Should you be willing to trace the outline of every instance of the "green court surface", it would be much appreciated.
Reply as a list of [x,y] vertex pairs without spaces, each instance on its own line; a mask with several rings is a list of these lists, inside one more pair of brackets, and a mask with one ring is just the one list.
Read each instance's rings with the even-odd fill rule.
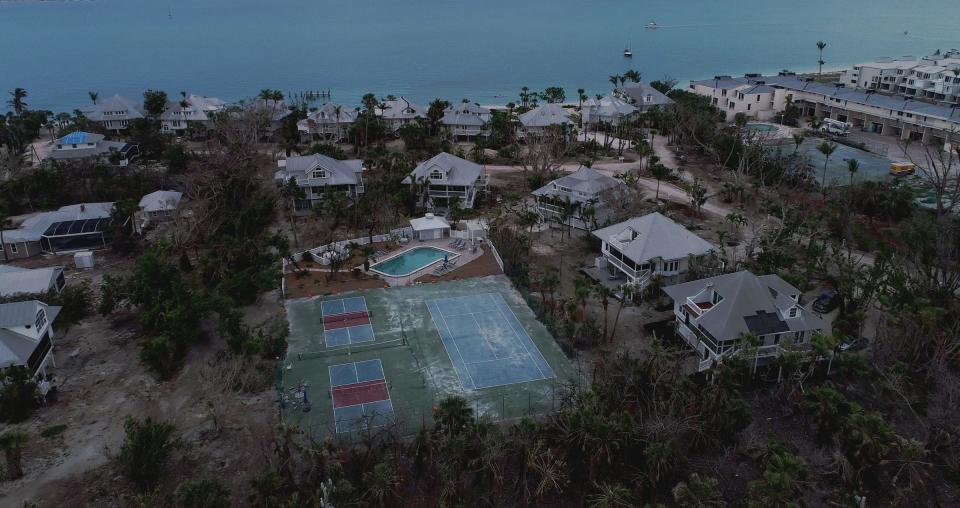
[[[412,433],[423,424],[432,424],[432,408],[446,396],[459,395],[468,400],[477,413],[495,420],[511,419],[548,412],[559,405],[562,392],[580,382],[576,369],[505,276],[497,276],[374,290],[287,301],[286,306],[290,329],[287,358],[281,367],[282,415],[284,422],[296,424],[307,434],[318,439],[346,428],[364,428],[353,421],[349,426],[335,417],[329,367],[379,359],[392,407],[394,422],[402,433]],[[526,350],[538,361],[545,361],[547,365],[523,367],[537,370],[538,376],[517,377],[518,382],[476,389],[465,388],[458,371],[463,374],[464,363],[489,361],[480,353],[454,358],[459,364],[455,367],[427,303],[490,294],[507,306],[499,310],[513,324],[516,334],[507,334],[512,341],[529,339]],[[375,342],[325,348],[322,302],[363,296],[375,336]],[[486,323],[480,318],[476,327],[457,333],[460,346],[474,338],[490,341],[496,351],[496,341],[502,327]],[[306,393],[310,411],[306,411],[297,390]],[[371,426],[385,425],[381,417],[367,423]],[[449,346],[449,330],[444,330]]]

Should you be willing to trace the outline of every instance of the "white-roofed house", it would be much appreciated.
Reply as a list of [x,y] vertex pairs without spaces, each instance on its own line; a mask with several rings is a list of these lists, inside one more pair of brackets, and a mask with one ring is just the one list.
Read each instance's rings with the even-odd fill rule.
[[33,295],[46,294],[51,292],[59,294],[65,285],[65,279],[62,267],[50,267],[31,269],[8,265],[0,265],[0,297],[10,297],[16,295],[26,294]]
[[306,198],[295,203],[295,210],[310,210],[313,206],[321,201],[330,193],[341,192],[352,198],[356,198],[364,193],[363,174],[364,168],[362,160],[337,160],[321,154],[291,157],[285,160],[277,161],[280,168],[275,174],[275,179],[278,185],[282,185],[293,178],[298,186],[305,191]]
[[616,96],[606,96],[599,99],[590,99],[584,102],[581,109],[582,121],[584,125],[590,125],[607,124],[615,126],[622,122],[631,120],[636,118],[639,109],[628,102],[628,101]]
[[226,103],[222,99],[211,97],[188,94],[178,101],[168,101],[166,108],[161,115],[161,131],[174,134],[183,135],[191,125],[198,126],[208,129],[212,127],[215,115],[226,110]]
[[461,139],[470,139],[480,136],[487,136],[490,132],[487,126],[491,117],[491,113],[489,109],[483,107],[475,103],[465,102],[448,107],[445,111],[441,123],[447,126],[454,140]]
[[3,230],[1,234],[5,259],[14,259],[31,257],[45,252],[51,254],[105,248],[109,242],[109,226],[112,220],[113,202],[104,203],[85,203],[65,206],[55,211],[43,212],[33,215],[21,222],[18,228]]
[[142,232],[148,225],[168,220],[174,217],[179,207],[182,197],[182,193],[177,191],[165,190],[158,190],[142,197],[139,203],[136,224],[138,231]]
[[383,121],[387,124],[388,128],[391,133],[397,133],[402,126],[412,123],[422,118],[427,118],[427,110],[401,96],[399,99],[385,101],[378,105],[376,109]]
[[592,230],[608,221],[610,216],[609,210],[604,201],[605,196],[613,198],[616,190],[626,191],[626,185],[620,180],[603,174],[591,168],[581,167],[577,171],[563,176],[546,184],[532,193],[537,199],[537,210],[543,221],[560,223],[584,230]]
[[139,146],[131,145],[124,142],[106,140],[104,135],[80,131],[76,131],[57,139],[49,155],[49,160],[72,160],[87,159],[108,160],[115,153],[121,166],[125,166],[131,160],[139,155]]
[[645,112],[656,107],[665,107],[674,103],[674,101],[658,90],[643,82],[626,83],[623,88],[614,91],[614,95],[628,102],[637,108],[640,113]]
[[800,291],[776,275],[757,276],[747,270],[683,283],[666,287],[663,291],[673,299],[678,334],[700,355],[698,370],[706,370],[719,361],[743,350],[742,337],[748,333],[760,339],[759,348],[749,352],[755,364],[766,363],[777,357],[786,349],[804,349],[808,347],[813,334],[825,330],[824,321],[801,304]]
[[55,367],[53,356],[53,342],[54,336],[53,323],[60,311],[61,307],[51,306],[36,300],[0,304],[0,368],[15,366],[22,366],[27,368],[33,378],[39,382],[41,393],[45,394],[49,387],[48,383],[42,382],[48,375],[48,367]]
[[594,231],[593,235],[602,241],[602,258],[597,259],[598,268],[606,267],[612,274],[623,274],[629,283],[642,290],[654,276],[668,283],[682,280],[690,269],[691,258],[702,260],[717,250],[715,246],[691,232],[671,219],[657,212],[650,214],[635,218]]
[[417,166],[410,175],[403,180],[402,184],[413,185],[419,201],[426,209],[448,208],[455,199],[460,208],[469,209],[473,207],[477,194],[486,189],[488,181],[485,169],[482,165],[443,152]]
[[310,113],[305,119],[298,121],[297,126],[302,140],[307,141],[322,139],[336,142],[346,138],[352,125],[357,120],[358,114],[353,108],[330,102]]
[[556,126],[572,126],[573,124],[568,110],[557,104],[548,103],[539,106],[518,116],[520,127],[518,133],[518,138],[525,138],[531,136],[542,135],[549,127]]
[[90,106],[81,109],[87,119],[100,124],[106,129],[116,131],[125,130],[133,120],[145,118],[142,103],[130,99],[119,95],[115,95],[109,98],[101,100]]
[[443,217],[436,216],[431,213],[427,213],[423,218],[414,218],[409,221],[413,230],[413,237],[421,241],[440,239],[450,236],[451,226]]

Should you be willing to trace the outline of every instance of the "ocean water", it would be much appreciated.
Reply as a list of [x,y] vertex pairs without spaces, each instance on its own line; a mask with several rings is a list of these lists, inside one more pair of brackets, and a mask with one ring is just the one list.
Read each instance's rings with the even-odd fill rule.
[[[88,102],[87,91],[138,96],[147,88],[161,88],[174,95],[181,91],[236,100],[255,95],[262,87],[291,91],[330,89],[334,100],[354,105],[364,93],[403,95],[422,103],[438,97],[453,101],[465,98],[483,103],[505,103],[515,99],[521,86],[537,90],[556,85],[564,87],[570,100],[582,86],[591,96],[609,90],[608,76],[636,68],[647,81],[669,75],[685,82],[720,74],[817,69],[816,40],[826,40],[825,69],[838,68],[879,56],[920,55],[960,45],[956,0],[682,0],[405,0],[142,0],[0,1],[0,92],[26,87],[29,106],[67,112]],[[635,54],[631,61],[621,56],[628,43]],[[656,31],[643,28],[652,19],[661,26]]]

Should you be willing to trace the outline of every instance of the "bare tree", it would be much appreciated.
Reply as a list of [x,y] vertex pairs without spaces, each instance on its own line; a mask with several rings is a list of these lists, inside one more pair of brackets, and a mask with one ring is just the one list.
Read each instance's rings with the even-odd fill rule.
[[925,146],[921,159],[912,156],[908,150],[908,144],[903,144],[903,151],[916,167],[919,175],[925,184],[931,188],[936,199],[936,214],[938,218],[944,217],[954,210],[960,197],[960,163],[960,145],[953,145],[950,151],[943,150],[939,147]]

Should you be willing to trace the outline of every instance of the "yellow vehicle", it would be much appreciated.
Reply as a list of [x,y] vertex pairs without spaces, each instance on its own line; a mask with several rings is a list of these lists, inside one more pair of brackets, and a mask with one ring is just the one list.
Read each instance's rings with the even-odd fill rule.
[[890,174],[894,176],[906,176],[914,174],[915,170],[915,165],[912,163],[892,163],[890,167]]

